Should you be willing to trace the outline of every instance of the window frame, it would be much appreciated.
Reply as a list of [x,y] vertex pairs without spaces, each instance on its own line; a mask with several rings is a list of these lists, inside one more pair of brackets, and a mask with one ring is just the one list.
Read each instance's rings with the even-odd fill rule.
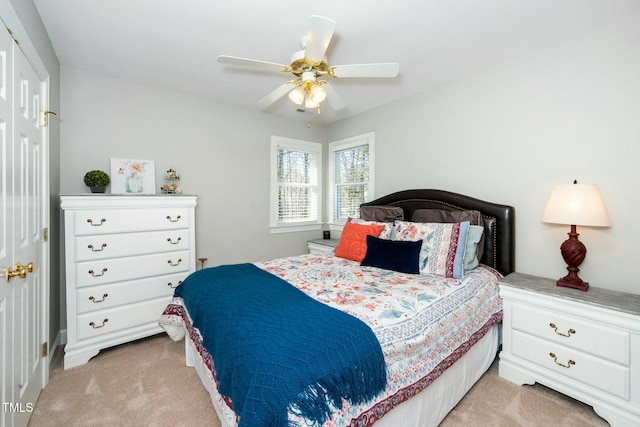
[[[271,233],[281,233],[320,230],[322,226],[323,198],[322,177],[323,153],[323,146],[321,143],[277,136],[272,136],[270,154],[271,158],[270,187],[270,225]],[[279,215],[278,191],[279,187],[278,180],[278,150],[282,148],[303,152],[315,153],[316,157],[316,174],[315,178],[316,184],[316,220],[311,220],[285,222],[277,220]]]
[[369,177],[367,187],[368,198],[364,201],[367,202],[375,199],[375,134],[373,131],[363,134],[347,138],[329,143],[328,150],[328,184],[329,190],[327,196],[327,213],[328,223],[331,230],[341,231],[346,221],[336,217],[337,189],[337,185],[335,177],[335,153],[339,151],[359,146],[368,145],[369,153]]

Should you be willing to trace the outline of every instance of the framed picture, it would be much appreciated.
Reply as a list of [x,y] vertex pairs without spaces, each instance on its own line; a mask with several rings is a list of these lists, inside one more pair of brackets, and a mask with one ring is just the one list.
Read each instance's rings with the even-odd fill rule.
[[156,194],[155,181],[155,171],[154,162],[150,160],[139,160],[131,159],[111,158],[111,194]]

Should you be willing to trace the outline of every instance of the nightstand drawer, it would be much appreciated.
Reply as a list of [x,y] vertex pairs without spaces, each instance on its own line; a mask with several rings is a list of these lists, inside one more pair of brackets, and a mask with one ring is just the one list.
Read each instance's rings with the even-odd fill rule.
[[550,341],[600,357],[628,366],[630,362],[630,335],[625,331],[608,327],[576,317],[564,315],[554,311],[538,309],[524,304],[513,303],[511,328],[537,336],[545,340]]
[[512,331],[511,334],[513,355],[529,361],[552,371],[619,397],[628,400],[629,394],[630,369],[626,367],[598,358],[582,352],[517,331]]

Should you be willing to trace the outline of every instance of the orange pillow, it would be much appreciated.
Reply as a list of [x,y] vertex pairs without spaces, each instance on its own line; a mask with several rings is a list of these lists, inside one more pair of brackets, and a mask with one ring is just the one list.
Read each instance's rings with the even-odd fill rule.
[[364,225],[351,222],[346,222],[339,241],[335,251],[335,256],[355,261],[360,262],[364,259],[367,249],[366,238],[367,234],[378,238],[384,226],[385,225]]

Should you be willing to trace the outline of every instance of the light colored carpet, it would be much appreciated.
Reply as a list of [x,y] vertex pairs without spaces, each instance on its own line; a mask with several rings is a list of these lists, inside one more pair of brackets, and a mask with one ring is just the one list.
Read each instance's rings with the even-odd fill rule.
[[[42,392],[31,418],[29,427],[92,426],[221,426],[208,395],[193,369],[185,366],[184,342],[173,343],[165,334],[156,336],[102,351],[87,364],[67,370],[62,369],[62,352],[58,351],[54,356],[52,373],[49,384]],[[498,377],[497,361],[442,423],[440,427],[533,426],[573,427],[608,426],[606,422],[595,414],[590,407],[542,386],[518,386]]]

